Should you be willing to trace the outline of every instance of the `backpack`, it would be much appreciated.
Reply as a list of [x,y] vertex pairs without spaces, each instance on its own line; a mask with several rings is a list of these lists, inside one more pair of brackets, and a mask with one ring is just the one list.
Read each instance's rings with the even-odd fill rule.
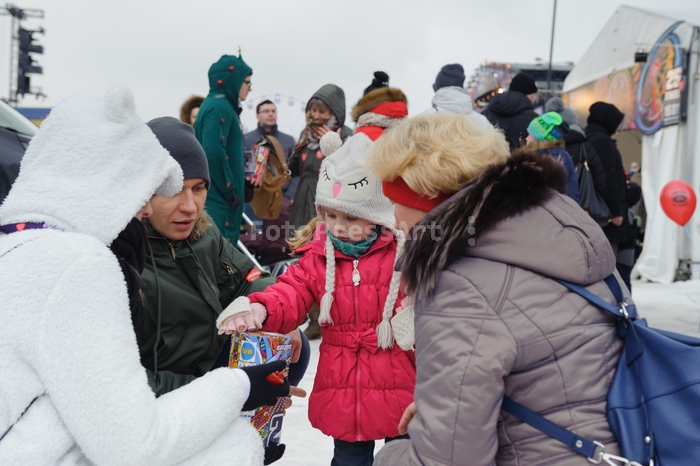
[[607,397],[607,409],[609,425],[619,444],[624,458],[609,454],[600,442],[584,439],[560,427],[504,396],[502,409],[587,457],[593,464],[630,465],[678,466],[692,464],[700,458],[700,416],[696,410],[700,404],[700,339],[648,327],[645,319],[638,319],[635,306],[624,302],[621,288],[615,276],[611,275],[604,280],[620,305],[612,305],[583,287],[560,280],[556,281],[603,310],[617,316],[617,334],[625,342]]
[[578,177],[579,195],[579,206],[585,211],[602,227],[608,224],[612,216],[610,210],[600,194],[596,191],[592,175],[588,166],[587,154],[585,146],[586,142],[582,141],[580,144],[580,152],[578,164],[575,168]]
[[288,167],[283,148],[277,139],[269,135],[263,135],[260,139],[253,147],[254,154],[261,149],[264,151],[266,159],[260,186],[255,187],[253,199],[250,204],[256,216],[261,219],[275,219],[279,217],[282,206],[282,189],[291,179],[291,173]]

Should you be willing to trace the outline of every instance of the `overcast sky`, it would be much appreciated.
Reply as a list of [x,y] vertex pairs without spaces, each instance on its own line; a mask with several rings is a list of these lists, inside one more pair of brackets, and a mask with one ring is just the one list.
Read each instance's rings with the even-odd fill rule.
[[[191,1],[169,0],[125,0],[115,1],[75,0],[14,0],[19,7],[44,9],[45,19],[24,21],[25,28],[45,27],[47,35],[38,37],[46,52],[38,60],[45,74],[32,76],[32,85],[40,86],[49,97],[44,101],[29,97],[20,102],[20,106],[51,107],[75,92],[103,93],[110,84],[127,84],[134,92],[139,115],[145,120],[164,115],[177,116],[182,102],[192,94],[207,95],[207,69],[223,54],[236,54],[240,44],[245,61],[254,69],[252,96],[280,92],[306,101],[322,84],[335,83],[345,90],[348,109],[357,101],[377,69],[389,73],[392,86],[401,88],[408,97],[411,115],[429,108],[435,76],[444,63],[462,63],[468,79],[475,68],[486,60],[505,62],[534,62],[536,56],[548,60],[553,0],[394,0],[319,1],[315,0],[207,0]],[[645,0],[622,2],[615,0],[558,0],[553,62],[578,60],[619,5],[626,4],[642,8],[700,9],[698,0]],[[10,17],[0,15],[0,96],[7,97],[9,90]],[[288,126],[298,108],[281,101],[281,124]],[[243,122],[249,124],[255,112],[245,108]]]

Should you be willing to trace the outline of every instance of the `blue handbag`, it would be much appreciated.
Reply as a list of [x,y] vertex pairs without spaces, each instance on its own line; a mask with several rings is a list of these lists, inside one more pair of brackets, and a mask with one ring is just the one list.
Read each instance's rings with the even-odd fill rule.
[[582,438],[560,427],[504,396],[502,409],[548,435],[566,444],[589,459],[593,464],[628,465],[683,466],[700,463],[700,339],[648,327],[645,319],[638,319],[635,306],[623,302],[622,290],[614,274],[604,280],[620,305],[612,305],[581,286],[560,280],[556,281],[600,308],[615,315],[618,319],[617,331],[624,344],[620,359],[607,396],[607,410],[610,427],[618,442],[624,457],[608,454],[601,443]]

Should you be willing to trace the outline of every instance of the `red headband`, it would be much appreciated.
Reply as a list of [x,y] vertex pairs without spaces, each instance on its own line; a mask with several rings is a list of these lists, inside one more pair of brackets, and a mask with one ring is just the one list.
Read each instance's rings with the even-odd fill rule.
[[412,190],[401,177],[397,177],[393,182],[382,181],[382,187],[384,195],[392,201],[399,204],[417,209],[424,212],[428,212],[452,196],[449,194],[441,194],[435,198],[430,198],[419,194]]

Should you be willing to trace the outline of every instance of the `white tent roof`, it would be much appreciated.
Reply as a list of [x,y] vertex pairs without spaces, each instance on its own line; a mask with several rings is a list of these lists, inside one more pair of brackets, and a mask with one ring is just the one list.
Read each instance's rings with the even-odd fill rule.
[[642,49],[647,52],[653,47],[653,40],[659,37],[671,26],[675,23],[682,20],[691,24],[700,25],[700,11],[658,10],[654,12],[627,6],[621,6],[616,11],[578,62],[573,70],[569,74],[564,84],[563,92],[568,92],[591,82],[599,78],[634,65],[634,55],[637,50]]

